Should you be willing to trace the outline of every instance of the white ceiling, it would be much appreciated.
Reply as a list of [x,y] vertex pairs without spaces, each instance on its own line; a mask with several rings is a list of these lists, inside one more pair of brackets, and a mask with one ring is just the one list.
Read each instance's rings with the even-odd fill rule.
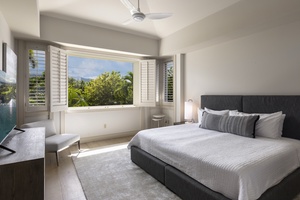
[[[140,0],[140,8],[143,13],[159,13],[163,12],[170,13],[174,15],[166,19],[153,21],[147,19],[139,23],[137,21],[126,26],[121,24],[132,17],[128,9],[124,6],[120,0],[50,0],[39,0],[39,6],[40,14],[43,15],[61,18],[89,24],[97,26],[115,29],[122,31],[141,33],[158,38],[163,38],[185,27],[198,21],[223,9],[239,1],[240,0],[160,0]],[[137,0],[130,0],[131,3],[137,7]]]
[[0,0],[0,11],[4,16],[5,19],[13,33],[15,37],[32,38],[38,38],[40,35],[40,26],[39,22],[40,16],[37,4],[37,0]]
[[[216,16],[224,11],[230,11],[231,19],[238,22],[232,22],[231,26],[241,26],[238,19],[244,19],[245,14],[250,13],[253,20],[259,25],[264,18],[271,20],[272,19],[279,21],[278,16],[287,18],[288,13],[292,13],[290,18],[299,18],[299,0],[140,0],[140,5],[142,13],[161,13],[159,12],[173,13],[173,16],[166,19],[152,21],[147,19],[140,23],[136,22],[125,26],[121,24],[131,17],[130,13],[120,0],[0,0],[0,10],[16,38],[33,38],[35,39],[40,37],[40,15],[44,15],[83,23],[91,25],[150,37],[160,39],[168,36],[193,24],[204,21],[212,16]],[[137,0],[130,0],[133,5],[137,6]],[[248,19],[241,22],[246,24],[252,20]],[[230,26],[230,24],[222,24],[221,26]],[[248,6],[243,7],[244,4]]]
[[[135,22],[125,26],[121,24],[131,17],[129,10],[122,4],[120,0],[25,0],[0,0],[0,10],[3,14],[13,32],[16,37],[39,37],[39,23],[40,15],[44,15],[83,23],[115,30],[137,34],[141,34],[155,38],[163,38],[208,16],[218,12],[241,0],[140,0],[140,8],[143,13],[159,13],[163,12],[172,13],[174,15],[166,19],[152,21],[147,19],[140,23]],[[137,6],[137,0],[130,0],[133,5]]]

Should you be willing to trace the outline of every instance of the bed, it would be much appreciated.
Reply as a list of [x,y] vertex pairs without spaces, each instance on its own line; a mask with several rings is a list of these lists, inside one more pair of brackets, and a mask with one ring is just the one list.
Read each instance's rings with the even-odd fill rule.
[[[300,96],[273,96],[203,95],[201,99],[201,106],[216,110],[228,109],[246,113],[273,113],[281,110],[285,115],[282,131],[282,138],[277,139],[261,137],[249,138],[211,130],[202,131],[197,124],[182,125],[142,131],[133,138],[129,145],[131,152],[131,160],[183,199],[237,199],[241,200],[262,199],[293,199],[300,191],[300,140]],[[232,153],[231,146],[238,149],[238,153]],[[137,135],[146,135],[147,137],[141,138]],[[198,157],[201,159],[193,161],[194,157]],[[232,171],[233,168],[237,169],[238,173]],[[209,165],[213,161],[218,164]],[[225,143],[227,139],[230,143]]]

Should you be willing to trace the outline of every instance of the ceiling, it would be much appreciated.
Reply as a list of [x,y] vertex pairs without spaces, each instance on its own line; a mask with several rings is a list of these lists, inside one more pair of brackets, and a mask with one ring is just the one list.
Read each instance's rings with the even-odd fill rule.
[[[40,14],[43,15],[61,18],[107,28],[116,29],[122,31],[134,33],[143,33],[141,34],[159,38],[163,38],[185,27],[198,21],[223,9],[239,1],[240,0],[157,0],[140,0],[140,8],[143,13],[160,13],[164,12],[169,13],[173,13],[172,17],[160,20],[150,20],[146,19],[142,22],[134,22],[127,25],[121,24],[132,17],[128,9],[124,6],[120,0],[50,0],[39,0],[39,6]],[[138,0],[129,0],[136,8],[137,6]]]
[[[43,15],[73,21],[90,25],[148,37],[156,39],[160,39],[165,38],[186,29],[192,25],[195,29],[188,29],[188,30],[197,32],[201,31],[202,35],[212,35],[209,31],[213,25],[215,27],[214,32],[222,32],[222,28],[232,29],[233,32],[236,28],[244,29],[254,23],[258,26],[265,24],[279,23],[289,18],[290,20],[299,19],[299,0],[184,0],[140,0],[140,8],[143,13],[158,13],[165,12],[174,14],[170,17],[162,20],[151,20],[145,19],[142,23],[135,22],[128,25],[121,24],[132,17],[129,11],[122,3],[121,0],[25,0],[0,0],[0,14],[2,14],[16,38],[27,38],[36,39],[40,38],[40,16]],[[133,5],[137,6],[137,0],[130,0]]]
[[[151,20],[145,19],[142,23],[135,22],[128,25],[121,24],[132,17],[129,11],[120,0],[33,0],[0,0],[0,9],[16,37],[39,37],[39,21],[40,15],[44,15],[83,23],[87,24],[135,34],[138,34],[158,39],[163,38],[196,22],[220,11],[240,1],[241,0],[152,0],[140,0],[140,8],[143,13],[158,13],[165,12],[174,14],[170,17],[162,20]],[[130,0],[133,5],[137,6],[137,0]]]

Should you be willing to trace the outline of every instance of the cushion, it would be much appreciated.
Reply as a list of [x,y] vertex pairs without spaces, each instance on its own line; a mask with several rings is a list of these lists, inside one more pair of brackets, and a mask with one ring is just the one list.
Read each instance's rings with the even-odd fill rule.
[[45,137],[48,137],[56,134],[56,129],[54,123],[54,121],[52,120],[42,120],[44,121],[40,121],[28,123],[22,125],[21,128],[32,128],[41,127],[45,127],[46,133],[45,132]]
[[283,113],[280,111],[278,112],[268,114],[262,113],[254,113],[248,114],[250,113],[236,112],[231,112],[230,115],[235,116],[246,116],[259,115],[260,117],[256,125],[256,129],[255,132],[256,136],[259,136],[271,138],[277,138],[281,137],[282,133],[283,125],[285,117],[285,114],[281,114]]
[[211,114],[204,111],[201,124],[201,128],[202,128],[223,132],[230,133],[242,136],[247,137],[255,138],[255,127],[257,120],[258,122],[259,117],[258,115],[248,116],[239,116],[219,115]]
[[202,117],[204,111],[205,111],[212,114],[221,115],[229,115],[229,110],[215,110],[209,109],[205,107],[204,109],[199,108],[198,111],[198,124],[201,125]]

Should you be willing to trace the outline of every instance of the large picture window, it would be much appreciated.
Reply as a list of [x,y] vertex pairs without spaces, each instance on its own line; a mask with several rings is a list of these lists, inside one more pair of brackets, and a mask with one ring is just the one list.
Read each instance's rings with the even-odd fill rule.
[[68,106],[71,107],[98,106],[121,105],[129,105],[133,104],[133,70],[134,62],[128,61],[109,59],[109,58],[77,56],[73,55],[68,55]]

